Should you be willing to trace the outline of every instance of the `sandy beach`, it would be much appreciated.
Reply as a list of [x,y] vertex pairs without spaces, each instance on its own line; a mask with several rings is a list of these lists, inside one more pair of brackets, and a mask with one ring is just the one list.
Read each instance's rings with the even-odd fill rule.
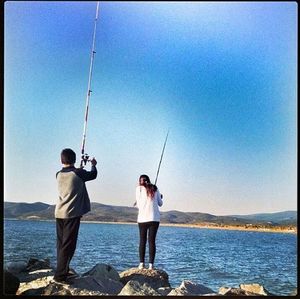
[[[180,224],[164,223],[160,223],[160,226],[184,227],[192,228],[211,229],[231,230],[250,231],[263,232],[284,233],[290,233],[297,234],[297,228],[293,227],[292,229],[272,228],[263,228],[247,227],[247,228],[243,226],[232,226],[226,225],[222,226],[218,226],[203,224]],[[113,222],[91,221],[84,221],[84,220],[80,222],[87,223],[93,223],[114,224],[121,224],[132,225],[136,225],[136,223],[130,222]]]

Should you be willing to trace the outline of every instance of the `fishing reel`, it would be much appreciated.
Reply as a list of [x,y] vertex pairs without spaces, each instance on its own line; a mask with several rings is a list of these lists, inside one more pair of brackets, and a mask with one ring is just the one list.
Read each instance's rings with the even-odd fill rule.
[[89,155],[87,154],[83,154],[81,157],[81,167],[87,166],[86,165],[86,163],[91,160],[89,160]]

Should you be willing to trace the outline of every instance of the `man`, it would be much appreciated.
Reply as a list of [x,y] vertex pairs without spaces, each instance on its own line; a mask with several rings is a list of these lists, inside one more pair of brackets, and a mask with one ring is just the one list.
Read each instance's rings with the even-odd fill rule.
[[71,283],[70,278],[75,274],[69,273],[69,268],[70,262],[75,252],[81,216],[90,211],[90,201],[85,183],[87,181],[94,180],[97,176],[97,171],[96,166],[97,162],[94,157],[91,161],[91,171],[87,171],[82,168],[75,168],[76,156],[75,152],[71,149],[67,148],[62,150],[61,155],[61,161],[63,167],[56,175],[58,186],[59,197],[55,209],[57,239],[57,268],[54,277],[54,282],[63,283]]

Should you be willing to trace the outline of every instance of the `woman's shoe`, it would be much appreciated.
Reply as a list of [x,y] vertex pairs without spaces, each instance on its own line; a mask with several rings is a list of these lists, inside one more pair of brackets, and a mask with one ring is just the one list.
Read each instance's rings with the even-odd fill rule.
[[144,263],[140,263],[138,267],[138,269],[144,269],[145,267],[144,268]]
[[147,269],[152,270],[154,269],[154,267],[152,263],[149,263],[149,268]]

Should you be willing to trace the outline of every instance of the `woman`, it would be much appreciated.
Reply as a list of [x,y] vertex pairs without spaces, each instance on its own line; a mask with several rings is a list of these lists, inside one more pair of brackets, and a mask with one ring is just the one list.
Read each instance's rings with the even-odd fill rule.
[[153,265],[154,263],[156,248],[155,240],[160,220],[160,215],[158,206],[162,206],[162,196],[159,191],[157,187],[151,183],[149,177],[144,174],[139,177],[139,185],[136,189],[136,201],[137,207],[139,211],[137,220],[139,228],[140,235],[139,254],[140,260],[139,269],[144,269],[144,264],[145,254],[147,238],[147,233],[148,231],[149,253],[149,269],[154,269]]

